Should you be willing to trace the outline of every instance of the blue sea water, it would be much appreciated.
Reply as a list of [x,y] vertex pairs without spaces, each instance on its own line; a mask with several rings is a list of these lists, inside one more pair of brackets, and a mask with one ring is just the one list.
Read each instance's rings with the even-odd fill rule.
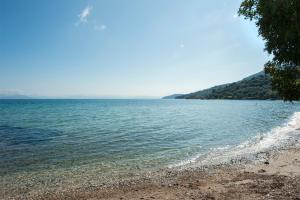
[[[300,103],[285,103],[281,101],[242,101],[220,100],[0,100],[0,176],[5,177],[21,174],[32,174],[38,172],[68,171],[70,177],[77,176],[79,172],[95,171],[102,176],[127,175],[137,172],[182,165],[192,162],[199,163],[210,160],[218,161],[235,155],[261,151],[286,142],[300,127]],[[207,159],[210,155],[214,158]]]

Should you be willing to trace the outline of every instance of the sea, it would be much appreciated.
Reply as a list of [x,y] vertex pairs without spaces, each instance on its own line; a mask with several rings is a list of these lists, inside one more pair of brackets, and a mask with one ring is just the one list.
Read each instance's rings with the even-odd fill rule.
[[250,157],[257,153],[282,147],[300,138],[300,103],[296,102],[245,100],[169,100],[163,99],[145,100],[127,99],[63,100],[38,100],[28,99],[26,100],[0,100],[0,170],[1,188],[8,187],[19,187],[19,190],[31,188],[50,187],[62,187],[68,185],[95,184],[95,185],[137,176],[143,173],[165,169],[183,168],[189,166],[213,165],[228,162],[235,158]]

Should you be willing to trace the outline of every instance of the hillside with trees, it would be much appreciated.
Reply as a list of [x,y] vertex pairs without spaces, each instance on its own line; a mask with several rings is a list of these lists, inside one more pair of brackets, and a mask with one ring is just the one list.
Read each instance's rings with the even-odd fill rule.
[[238,11],[239,16],[243,16],[245,19],[253,21],[258,28],[258,32],[265,42],[265,51],[272,55],[272,59],[265,64],[265,72],[271,75],[272,88],[277,91],[280,96],[286,101],[300,100],[300,24],[300,0],[243,0]]
[[174,97],[177,99],[257,99],[261,100],[272,99],[280,99],[276,91],[272,91],[271,81],[271,77],[263,72],[258,73],[253,75],[236,82],[215,86],[211,88],[184,95]]

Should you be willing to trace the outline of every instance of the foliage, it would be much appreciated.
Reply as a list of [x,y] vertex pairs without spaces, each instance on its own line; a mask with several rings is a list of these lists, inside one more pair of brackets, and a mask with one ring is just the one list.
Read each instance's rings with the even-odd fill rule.
[[274,67],[277,66],[271,63],[267,63],[265,68],[266,72],[272,75],[272,87],[277,89],[278,92],[280,96],[282,96],[284,100],[297,100],[299,99],[300,89],[300,81],[299,77],[300,71],[300,67]]
[[260,72],[260,73],[253,75],[242,80],[237,82],[217,86],[204,90],[189,94],[180,96],[175,98],[194,99],[264,99],[279,99],[277,92],[272,91],[271,86],[271,80],[270,76],[265,74],[264,72]]
[[273,59],[265,65],[265,71],[272,76],[272,85],[273,89],[277,90],[284,100],[300,100],[300,86],[299,82],[300,72],[299,68],[300,64],[300,0],[244,0],[241,4],[239,10],[239,15],[243,15],[245,19],[254,20],[258,28],[259,34],[265,41],[265,49],[268,53],[273,55]]

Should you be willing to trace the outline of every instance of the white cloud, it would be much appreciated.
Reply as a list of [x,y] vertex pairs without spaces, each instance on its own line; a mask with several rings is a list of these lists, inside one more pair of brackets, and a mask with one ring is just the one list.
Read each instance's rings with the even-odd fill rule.
[[93,8],[94,7],[87,5],[89,6],[86,6],[78,16],[79,18],[79,24],[81,23],[85,24],[83,23],[87,23],[88,19],[88,18],[91,14],[91,12]]
[[96,25],[94,26],[94,30],[99,31],[103,31],[107,29],[107,26],[103,24],[101,25]]
[[180,44],[179,46],[180,48],[184,48],[186,46],[184,44]]
[[234,14],[233,17],[236,18],[238,17],[238,14]]

